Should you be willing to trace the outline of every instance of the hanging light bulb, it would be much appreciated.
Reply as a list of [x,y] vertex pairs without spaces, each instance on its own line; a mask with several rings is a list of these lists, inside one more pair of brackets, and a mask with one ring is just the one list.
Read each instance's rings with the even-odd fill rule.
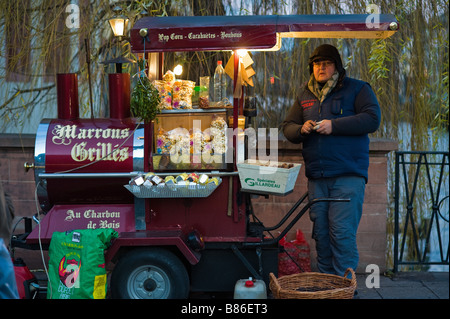
[[181,75],[183,71],[183,67],[179,64],[176,66],[175,67],[173,71],[173,73],[177,76]]
[[246,56],[248,51],[245,49],[241,49],[237,50],[237,53],[240,58],[242,58]]

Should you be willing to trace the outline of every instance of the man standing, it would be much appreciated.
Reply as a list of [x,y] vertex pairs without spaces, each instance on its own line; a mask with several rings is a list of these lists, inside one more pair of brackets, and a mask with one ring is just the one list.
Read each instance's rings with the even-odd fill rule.
[[302,150],[308,182],[309,201],[316,198],[349,198],[351,202],[320,202],[313,205],[310,210],[310,218],[313,223],[313,237],[316,243],[318,268],[320,272],[343,276],[347,268],[357,269],[359,258],[356,242],[356,233],[362,213],[365,188],[368,176],[369,156],[369,134],[375,131],[379,128],[381,113],[376,96],[368,83],[347,77],[338,51],[333,45],[323,44],[316,48],[309,59],[310,80],[301,89],[296,101],[289,111],[282,125],[284,135],[290,142],[303,144]]

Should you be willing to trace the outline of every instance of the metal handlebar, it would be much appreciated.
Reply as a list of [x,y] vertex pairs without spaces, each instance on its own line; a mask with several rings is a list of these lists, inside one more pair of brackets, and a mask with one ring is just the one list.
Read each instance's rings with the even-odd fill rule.
[[[311,206],[317,203],[322,202],[349,202],[351,199],[343,198],[319,198],[311,200],[307,203],[293,219],[286,227],[278,236],[278,237],[267,240],[260,242],[246,242],[242,244],[247,247],[264,246],[269,246],[274,244],[280,241],[287,233],[297,222]],[[293,213],[307,197],[308,193],[307,191],[305,194],[300,197],[300,198],[289,211],[282,219],[277,225],[270,227],[265,227],[261,229],[264,231],[270,231],[279,228]]]

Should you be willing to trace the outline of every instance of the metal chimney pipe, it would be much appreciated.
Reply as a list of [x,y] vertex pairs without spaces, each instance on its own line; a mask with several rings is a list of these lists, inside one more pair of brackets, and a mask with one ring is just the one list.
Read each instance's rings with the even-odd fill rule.
[[110,114],[110,118],[121,119],[127,118],[131,116],[130,107],[130,73],[115,73],[113,74],[109,74],[109,92]]
[[78,79],[76,73],[68,73],[64,74],[57,74],[57,96],[58,118],[70,120],[71,119],[75,119],[79,117],[79,111],[78,88]]

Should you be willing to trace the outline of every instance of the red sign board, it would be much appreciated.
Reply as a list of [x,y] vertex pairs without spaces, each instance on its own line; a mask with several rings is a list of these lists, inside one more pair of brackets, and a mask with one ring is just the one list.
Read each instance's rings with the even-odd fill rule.
[[[79,229],[88,229],[111,228],[119,232],[126,232],[135,231],[134,208],[134,204],[125,204],[105,205],[93,204],[91,205],[55,205],[47,214],[41,222],[41,239],[44,243],[48,243],[54,231],[61,232]],[[31,234],[27,238],[27,243],[32,244],[37,243],[39,235],[39,227],[35,227]]]
[[[247,49],[252,50],[271,49],[280,44],[278,40],[284,37],[293,38],[384,38],[392,35],[398,27],[397,21],[393,15],[387,14],[341,14],[319,15],[286,15],[258,16],[254,15],[242,16],[182,16],[160,17],[145,17],[137,21],[130,32],[130,41],[133,52],[195,51]],[[143,29],[147,29],[147,35],[143,38],[139,32]]]
[[72,169],[77,168],[76,172],[111,172],[132,171],[133,165],[133,132],[135,124],[130,120],[126,122],[121,120],[109,119],[81,120],[52,120],[48,129],[46,144],[46,173],[63,172]]
[[[214,17],[186,17],[168,17],[164,18],[154,17],[147,17],[137,22],[131,32],[131,41],[133,52],[170,51],[224,50],[230,50],[250,48],[259,49],[268,49],[274,47],[277,43],[276,26],[273,22],[273,17],[260,17],[256,23],[251,23],[242,17],[218,16]],[[139,33],[140,27],[148,29],[148,33],[145,43]]]

